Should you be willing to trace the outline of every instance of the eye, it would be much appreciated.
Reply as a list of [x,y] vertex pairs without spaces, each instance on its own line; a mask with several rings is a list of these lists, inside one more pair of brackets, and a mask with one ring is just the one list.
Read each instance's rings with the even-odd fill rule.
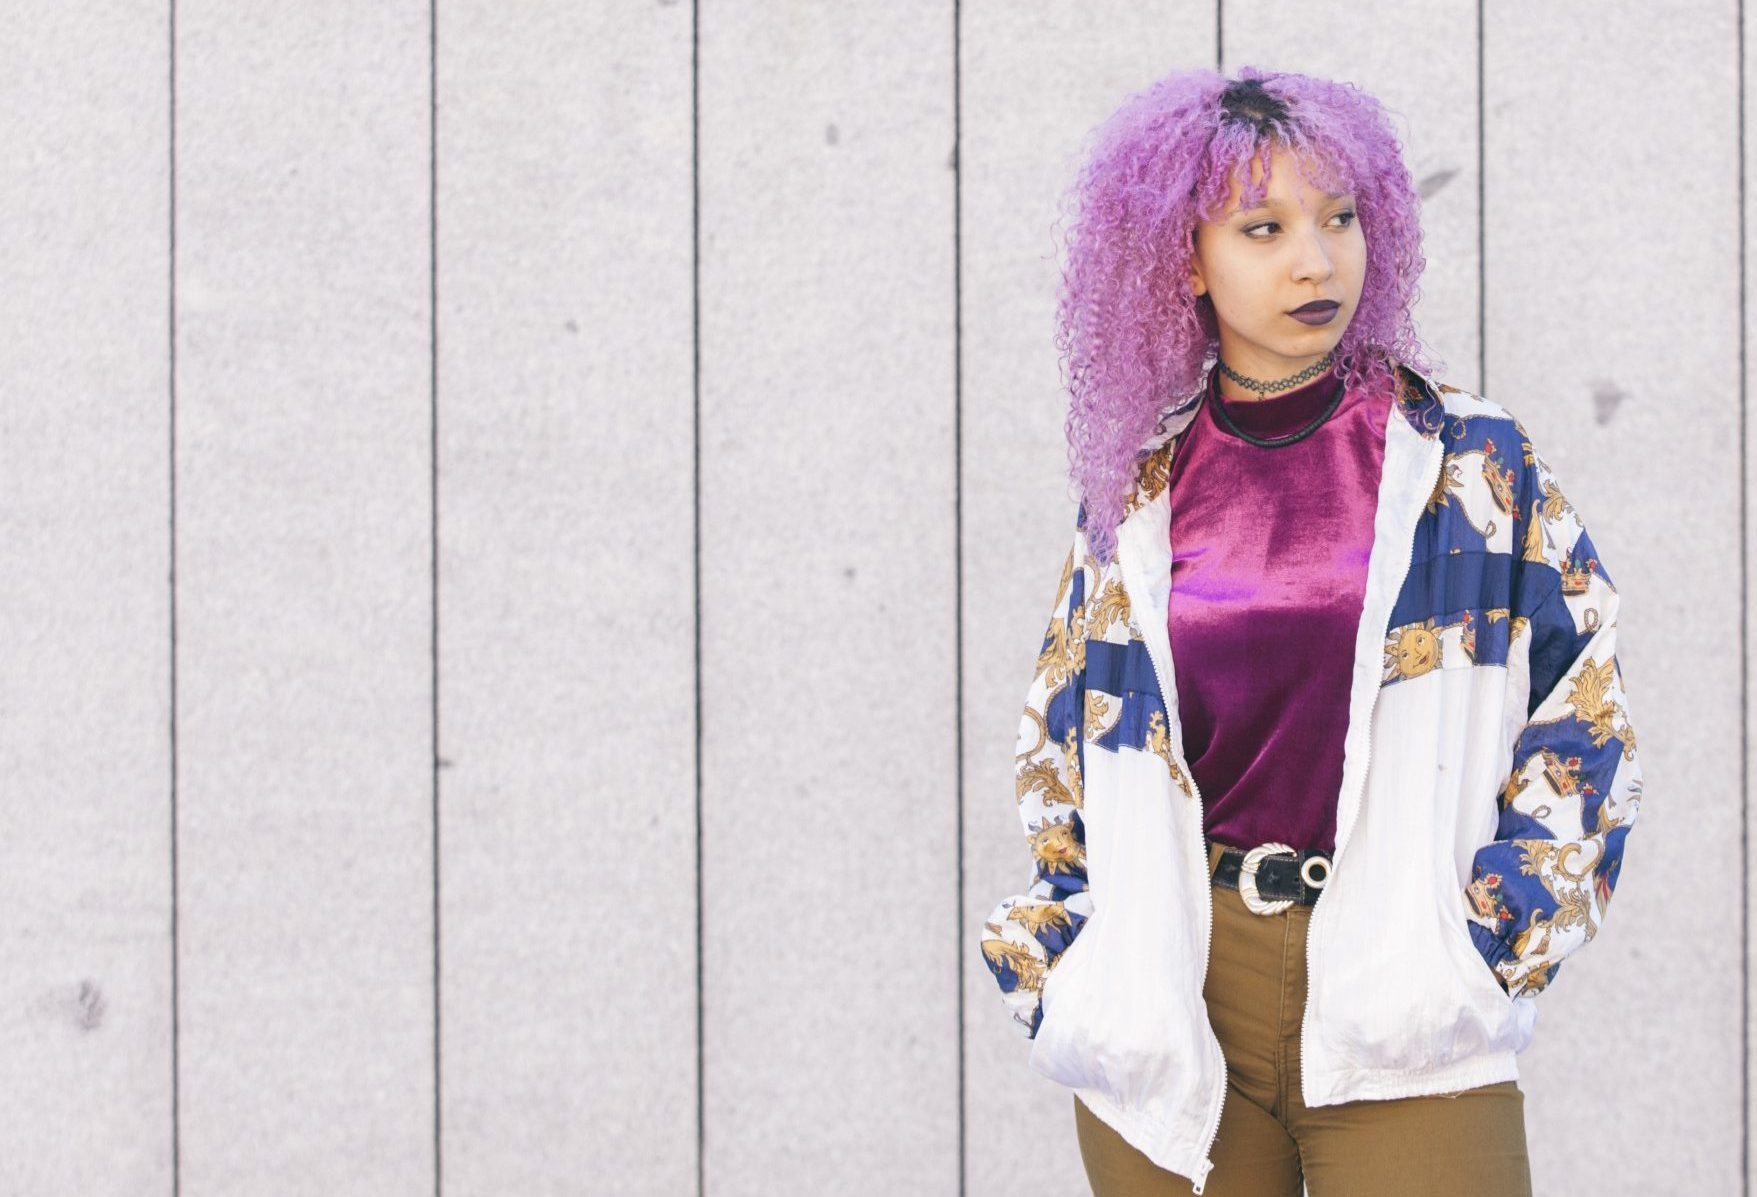
[[[1247,238],[1259,240],[1268,240],[1267,231],[1263,237],[1257,235],[1260,231],[1279,230],[1280,226],[1278,221],[1269,220],[1246,226],[1242,231]],[[1346,209],[1333,216],[1332,221],[1341,220],[1345,222],[1339,227],[1346,228],[1350,227],[1358,220],[1357,213],[1352,209]]]

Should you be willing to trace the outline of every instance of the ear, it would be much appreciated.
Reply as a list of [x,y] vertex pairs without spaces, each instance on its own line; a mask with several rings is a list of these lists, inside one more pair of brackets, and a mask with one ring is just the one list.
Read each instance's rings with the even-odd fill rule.
[[1193,227],[1190,234],[1189,280],[1191,289],[1194,295],[1198,297],[1206,293],[1207,287],[1203,277],[1197,249],[1197,230]]

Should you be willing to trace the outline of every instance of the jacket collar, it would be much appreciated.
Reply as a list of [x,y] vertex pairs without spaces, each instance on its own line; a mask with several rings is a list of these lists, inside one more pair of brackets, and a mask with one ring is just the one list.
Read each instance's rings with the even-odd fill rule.
[[[1436,436],[1443,426],[1444,406],[1437,380],[1401,362],[1397,362],[1398,386],[1397,407],[1414,429],[1426,437]],[[1153,433],[1145,442],[1137,458],[1149,456],[1182,431],[1196,416],[1207,393],[1208,373],[1204,373],[1202,383],[1191,393],[1175,401],[1162,411]]]
[[[1139,508],[1164,498],[1163,491],[1168,480],[1170,456],[1177,438],[1199,414],[1208,389],[1204,373],[1202,384],[1191,393],[1177,400],[1161,412],[1154,429],[1137,453],[1138,469],[1135,492],[1125,504],[1125,519],[1132,517]],[[1412,429],[1428,440],[1436,438],[1444,426],[1444,405],[1437,380],[1401,362],[1396,362],[1397,392],[1395,407]]]

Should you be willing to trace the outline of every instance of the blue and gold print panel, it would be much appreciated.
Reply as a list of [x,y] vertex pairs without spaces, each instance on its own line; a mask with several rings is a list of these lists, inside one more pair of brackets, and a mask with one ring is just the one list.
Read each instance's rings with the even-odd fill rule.
[[1521,569],[1532,525],[1532,474],[1521,429],[1510,415],[1463,415],[1447,413],[1441,435],[1446,449],[1435,485],[1416,526],[1410,568],[1388,622],[1382,684],[1389,685],[1438,669],[1507,663],[1514,639],[1526,631],[1527,616],[1554,586],[1553,571]]
[[1152,752],[1171,762],[1165,708],[1154,665],[1140,630],[1132,619],[1130,602],[1116,573],[1106,575],[1094,594],[1087,598],[1079,615],[1083,637],[1083,684],[1077,694],[1059,694],[1052,703],[1076,704],[1052,710],[1050,723],[1064,725],[1078,713],[1082,720],[1082,745],[1113,753],[1125,747]]
[[1155,670],[1143,639],[1133,638],[1121,644],[1104,641],[1087,642],[1087,682],[1086,705],[1087,735],[1093,747],[1113,751],[1125,746],[1150,751],[1163,730],[1164,708]]
[[[1131,616],[1130,603],[1119,578],[1110,573],[1080,613],[1083,651],[1082,685],[1076,701],[1083,718],[1081,746],[1114,753],[1126,748],[1154,754],[1164,763],[1172,783],[1187,796],[1193,796],[1192,784],[1172,752],[1167,709],[1147,645],[1140,629]],[[1058,712],[1059,719],[1072,718],[1074,707]]]

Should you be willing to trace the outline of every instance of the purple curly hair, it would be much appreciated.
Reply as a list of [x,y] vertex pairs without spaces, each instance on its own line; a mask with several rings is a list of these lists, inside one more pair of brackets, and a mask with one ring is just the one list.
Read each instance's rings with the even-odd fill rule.
[[[1165,411],[1196,393],[1218,348],[1218,326],[1210,297],[1194,295],[1188,283],[1196,222],[1221,218],[1235,172],[1243,184],[1242,204],[1256,204],[1266,191],[1272,151],[1291,150],[1306,180],[1327,190],[1352,192],[1368,251],[1361,299],[1334,357],[1347,385],[1377,392],[1393,386],[1396,361],[1433,373],[1411,316],[1423,265],[1418,197],[1383,106],[1354,85],[1246,66],[1234,81],[1213,70],[1180,71],[1131,96],[1094,134],[1095,146],[1061,207],[1074,217],[1056,318],[1056,339],[1070,402],[1066,424],[1071,478],[1078,491],[1088,545],[1101,562],[1109,562],[1144,446]],[[1249,159],[1259,158],[1264,177],[1250,185]]]

